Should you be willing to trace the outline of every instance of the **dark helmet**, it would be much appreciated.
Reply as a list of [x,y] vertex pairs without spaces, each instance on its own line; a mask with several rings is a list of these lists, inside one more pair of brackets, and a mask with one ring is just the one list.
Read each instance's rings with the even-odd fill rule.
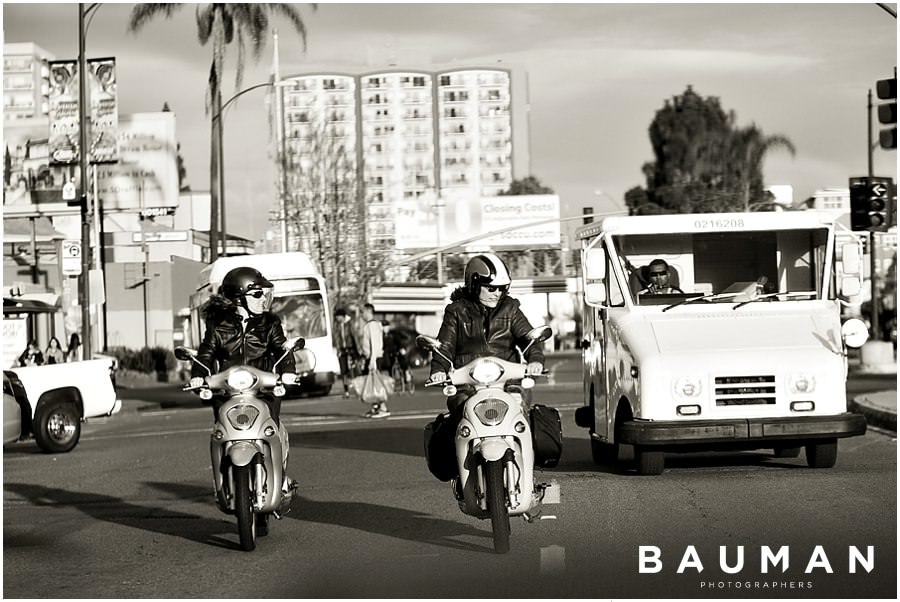
[[481,285],[502,286],[508,286],[511,282],[509,272],[502,260],[493,253],[485,253],[473,257],[466,265],[464,276],[465,286],[470,295],[478,295]]
[[250,267],[239,267],[233,269],[226,274],[219,289],[219,294],[234,302],[243,305],[243,298],[246,293],[254,289],[273,288],[272,283],[265,278],[258,270]]

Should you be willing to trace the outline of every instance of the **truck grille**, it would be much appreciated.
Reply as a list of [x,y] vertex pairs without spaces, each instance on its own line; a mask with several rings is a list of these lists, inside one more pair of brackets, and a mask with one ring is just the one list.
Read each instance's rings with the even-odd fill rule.
[[715,396],[716,406],[770,405],[774,405],[776,401],[775,375],[762,375],[760,376],[724,376],[715,378]]

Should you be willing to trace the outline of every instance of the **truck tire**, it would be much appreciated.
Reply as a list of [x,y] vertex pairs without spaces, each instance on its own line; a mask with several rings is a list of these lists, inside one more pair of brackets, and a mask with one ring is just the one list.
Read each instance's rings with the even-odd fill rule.
[[664,452],[643,446],[635,446],[634,452],[636,465],[638,474],[643,475],[659,475],[664,471],[665,463],[665,456]]
[[35,438],[39,447],[46,453],[63,453],[71,451],[77,445],[81,431],[81,421],[74,404],[67,401],[53,401],[40,407],[36,413],[33,426]]
[[808,444],[805,446],[807,465],[812,468],[830,468],[835,465],[837,456],[837,439],[829,439],[821,442]]

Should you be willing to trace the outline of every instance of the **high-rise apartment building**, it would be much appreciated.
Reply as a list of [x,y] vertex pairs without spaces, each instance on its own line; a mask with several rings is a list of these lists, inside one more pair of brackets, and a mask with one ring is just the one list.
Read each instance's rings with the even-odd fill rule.
[[[409,248],[410,244],[400,244],[395,226],[398,207],[418,200],[435,206],[439,200],[446,213],[453,215],[455,204],[494,195],[508,188],[512,180],[530,175],[527,80],[523,68],[515,66],[489,66],[432,65],[423,69],[392,67],[388,70],[351,72],[346,69],[322,69],[285,78],[288,83],[284,88],[284,122],[289,187],[294,198],[317,194],[308,188],[338,181],[351,186],[370,244],[382,249]],[[337,194],[337,184],[334,191],[320,190],[319,195]],[[304,238],[307,234],[292,231],[289,235]],[[298,174],[320,174],[311,180]]]
[[13,123],[20,120],[47,117],[49,110],[49,68],[47,61],[55,59],[52,55],[33,43],[11,43],[4,45],[3,64],[3,93],[4,123]]

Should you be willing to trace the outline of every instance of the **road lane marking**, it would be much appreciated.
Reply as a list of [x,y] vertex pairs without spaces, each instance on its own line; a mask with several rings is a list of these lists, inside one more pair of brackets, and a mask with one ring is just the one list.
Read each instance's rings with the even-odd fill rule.
[[559,575],[565,572],[565,547],[558,545],[553,545],[540,548],[540,575]]

